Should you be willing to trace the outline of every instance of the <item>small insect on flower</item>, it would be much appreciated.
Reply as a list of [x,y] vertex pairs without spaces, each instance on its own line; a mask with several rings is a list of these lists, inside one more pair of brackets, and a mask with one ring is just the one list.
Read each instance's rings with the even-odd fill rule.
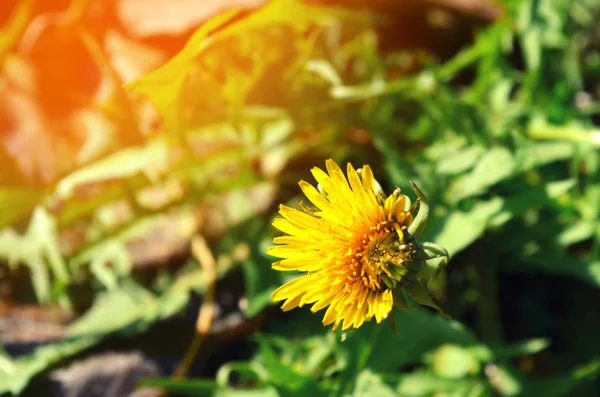
[[[341,324],[343,330],[355,329],[374,318],[378,323],[387,318],[395,332],[395,325],[392,308],[409,309],[403,290],[417,303],[441,309],[437,306],[423,283],[448,262],[448,254],[446,250],[432,243],[419,243],[416,239],[424,229],[428,214],[428,200],[413,182],[412,186],[418,197],[414,204],[397,187],[391,195],[386,197],[368,165],[356,171],[351,164],[347,164],[347,177],[333,160],[326,160],[327,173],[316,167],[311,170],[318,184],[318,189],[302,180],[299,187],[316,208],[312,209],[301,205],[302,211],[281,205],[279,212],[283,217],[274,219],[273,225],[286,234],[274,239],[275,246],[268,249],[268,254],[282,259],[272,264],[273,269],[283,271],[298,271],[306,274],[288,282],[274,291],[272,297],[274,301],[285,301],[281,307],[284,311],[310,304],[312,313],[327,308],[323,320],[324,325],[333,324],[334,331]],[[441,258],[437,266],[427,264],[428,259]]]

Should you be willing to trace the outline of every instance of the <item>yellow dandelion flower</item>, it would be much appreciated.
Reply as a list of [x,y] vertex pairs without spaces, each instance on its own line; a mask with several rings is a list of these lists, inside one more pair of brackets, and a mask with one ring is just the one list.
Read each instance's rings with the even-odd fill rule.
[[308,273],[288,282],[273,292],[273,301],[285,301],[281,307],[284,311],[310,304],[312,313],[327,308],[323,320],[324,325],[333,324],[334,331],[341,323],[343,330],[357,328],[374,318],[379,323],[389,316],[395,303],[399,308],[408,308],[400,289],[405,289],[416,302],[438,308],[417,279],[424,261],[434,258],[448,258],[445,250],[430,243],[418,244],[415,239],[422,230],[426,221],[428,209],[424,195],[413,185],[419,198],[412,207],[409,198],[401,194],[398,188],[386,198],[375,178],[369,165],[357,171],[348,163],[346,177],[334,161],[326,160],[327,173],[316,167],[311,170],[319,185],[317,189],[305,181],[299,181],[300,188],[316,208],[312,210],[301,205],[302,211],[281,205],[279,213],[283,216],[274,220],[273,225],[287,235],[274,238],[275,246],[268,249],[268,254],[283,259],[272,264],[273,269],[283,271],[297,271]]

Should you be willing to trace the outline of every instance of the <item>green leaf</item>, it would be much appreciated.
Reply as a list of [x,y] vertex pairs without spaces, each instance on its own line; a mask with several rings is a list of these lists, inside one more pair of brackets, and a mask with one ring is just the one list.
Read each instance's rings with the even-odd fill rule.
[[144,386],[156,386],[163,388],[169,392],[178,394],[179,395],[187,395],[197,397],[214,396],[218,389],[218,386],[215,381],[206,379],[191,379],[175,380],[168,378],[153,378],[142,381]]
[[408,91],[415,88],[415,81],[408,79],[387,82],[381,78],[375,79],[370,82],[354,86],[335,86],[331,88],[330,93],[331,97],[337,99],[351,101],[349,100],[360,101],[375,97],[378,97]]
[[172,287],[160,296],[155,295],[132,281],[124,281],[117,289],[100,294],[93,306],[80,318],[68,327],[69,340],[37,348],[33,353],[9,362],[0,363],[0,394],[7,392],[18,394],[27,384],[33,376],[99,342],[107,335],[118,332],[127,335],[145,330],[154,322],[171,316],[182,309],[187,302],[189,289]]
[[500,364],[491,364],[489,371],[491,370],[492,376],[489,377],[489,382],[493,387],[497,393],[503,396],[515,396],[528,395],[523,393],[523,378],[522,374],[512,367]]
[[520,355],[529,355],[537,353],[547,348],[551,343],[549,339],[539,338],[501,346],[489,346],[489,350],[492,354],[492,356],[485,358],[479,355],[478,358],[482,361],[491,361],[492,359],[499,360],[505,360]]
[[65,284],[71,279],[64,259],[60,251],[60,242],[55,219],[42,207],[37,207],[34,211],[26,233],[20,236],[10,229],[0,231],[0,258],[6,259],[11,264],[25,264],[30,268],[34,289],[40,302],[49,302],[51,297],[52,283],[49,272],[51,270],[56,282]]
[[533,209],[537,209],[546,205],[552,200],[557,198],[571,190],[578,182],[574,179],[567,179],[567,180],[548,182],[547,185],[531,187],[514,196],[505,199],[502,210],[493,217],[490,222],[490,226],[498,227],[514,217],[523,215],[527,211]]
[[517,169],[528,170],[557,161],[570,159],[574,156],[576,147],[572,142],[541,142],[530,145],[526,145],[518,149],[515,155],[515,161]]
[[20,393],[27,385],[30,379],[37,374],[65,359],[74,355],[96,343],[99,339],[95,337],[88,337],[86,338],[79,338],[37,348],[33,353],[27,356],[19,358],[0,368],[0,394],[9,392],[16,395]]
[[107,289],[111,290],[117,288],[118,278],[123,276],[128,275],[133,265],[124,240],[120,236],[95,243],[72,258],[69,265],[73,268],[85,264],[89,264],[90,271],[99,282]]
[[292,369],[288,366],[282,363],[275,351],[271,347],[265,338],[258,337],[259,347],[259,355],[260,359],[264,364],[266,371],[266,377],[265,382],[276,387],[279,390],[285,391],[282,395],[291,395],[303,396],[308,395],[317,397],[326,395],[327,391],[313,379]]
[[383,397],[393,397],[397,396],[394,390],[382,380],[382,377],[374,373],[367,369],[368,370],[361,371],[358,375],[352,397],[368,397],[372,396]]
[[311,71],[333,86],[338,86],[342,84],[341,78],[331,63],[324,60],[318,60],[314,59],[307,62],[306,66],[307,70]]
[[392,331],[381,325],[374,325],[384,328],[376,342],[372,347],[372,352],[366,366],[373,371],[389,373],[410,363],[420,361],[424,354],[444,344],[450,343],[462,346],[472,346],[476,341],[475,337],[458,322],[450,320],[436,313],[431,313],[423,309],[408,311],[396,311],[396,326],[400,336],[395,336]]
[[465,248],[478,238],[483,235],[492,217],[499,213],[503,206],[503,201],[500,197],[487,201],[482,201],[478,203],[468,212],[463,212],[455,211],[443,219],[436,219],[436,225],[432,225],[431,229],[435,230],[430,238],[426,238],[447,249],[451,256],[454,255]]
[[242,362],[230,361],[219,368],[216,377],[217,385],[221,388],[228,388],[233,374],[235,374],[236,381],[241,382],[253,382],[261,380],[264,380],[264,372],[259,369],[263,369],[256,361]]
[[501,147],[496,147],[491,149],[480,157],[479,161],[473,170],[467,174],[461,176],[453,182],[448,191],[448,197],[453,201],[458,201],[465,198],[481,194],[486,192],[488,188],[512,176],[514,169],[514,162],[512,154],[508,149]]
[[278,397],[282,397],[285,395],[280,393],[273,387],[260,387],[262,388],[250,389],[236,389],[234,388],[219,390],[215,393],[214,397]]
[[6,352],[1,342],[0,343],[0,374],[5,373],[12,373],[15,369],[15,365],[8,354]]
[[557,239],[560,244],[565,247],[575,244],[584,240],[589,239],[594,235],[596,229],[596,225],[590,221],[581,221],[565,229],[559,234]]
[[538,140],[561,140],[574,143],[578,143],[590,146],[594,148],[600,147],[600,129],[587,126],[582,123],[577,121],[573,121],[565,125],[558,125],[550,124],[544,117],[534,117],[528,126],[528,136],[533,139]]
[[443,175],[458,175],[472,168],[481,157],[485,150],[482,146],[474,145],[476,146],[469,146],[455,153],[445,156],[437,165],[436,173]]
[[161,175],[161,170],[165,170],[168,165],[168,147],[166,143],[163,139],[157,139],[142,147],[137,147],[125,149],[77,170],[67,175],[58,182],[56,190],[56,196],[61,199],[67,199],[72,197],[77,187],[103,182],[126,179],[141,175],[153,182],[158,182]]
[[530,26],[527,30],[522,36],[522,41],[524,56],[527,66],[530,72],[537,73],[540,67],[542,55],[541,54],[542,50],[541,39],[541,32],[538,26]]
[[148,386],[157,386],[163,388],[172,393],[179,395],[183,395],[197,397],[271,397],[281,397],[274,387],[260,387],[247,389],[228,387],[227,388],[219,387],[213,380],[203,379],[196,379],[174,380],[166,378],[156,378],[147,380],[142,383]]
[[75,323],[69,329],[69,334],[73,336],[104,335],[124,329],[144,320],[153,313],[157,305],[157,300],[150,292],[140,287],[133,283],[127,283],[116,289],[100,294],[91,309],[87,312]]
[[490,395],[489,388],[483,381],[476,379],[448,379],[440,378],[432,374],[416,372],[412,374],[401,376],[396,390],[398,396],[407,397],[423,397],[435,395],[441,393],[453,396],[486,396]]
[[106,335],[117,331],[130,333],[144,330],[155,321],[168,317],[182,308],[187,300],[181,300],[182,296],[187,296],[187,291],[169,289],[161,296],[157,296],[130,280],[123,280],[119,288],[100,294],[91,309],[87,312],[75,323],[69,327],[69,335],[73,336]]
[[431,360],[434,373],[441,378],[454,379],[460,379],[470,374],[473,375],[478,373],[480,369],[479,362],[469,349],[454,345],[447,344],[442,346],[432,354]]

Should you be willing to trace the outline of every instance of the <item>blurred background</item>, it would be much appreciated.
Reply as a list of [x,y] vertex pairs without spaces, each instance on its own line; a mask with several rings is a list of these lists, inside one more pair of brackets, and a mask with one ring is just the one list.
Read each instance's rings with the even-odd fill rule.
[[[0,395],[88,397],[213,396],[225,397],[274,396],[600,396],[600,0],[346,0],[95,0],[3,0],[0,6]],[[409,180],[416,180],[431,202],[432,216],[424,237],[449,249],[451,264],[432,282],[432,291],[454,322],[426,308],[397,313],[397,338],[386,324],[367,324],[357,331],[337,334],[321,325],[322,314],[312,315],[307,307],[284,313],[269,299],[273,289],[296,275],[272,271],[265,251],[278,232],[270,225],[280,202],[295,207],[302,199],[297,181],[313,181],[309,170],[329,158],[358,167],[369,163],[387,193],[397,186],[410,193]]]

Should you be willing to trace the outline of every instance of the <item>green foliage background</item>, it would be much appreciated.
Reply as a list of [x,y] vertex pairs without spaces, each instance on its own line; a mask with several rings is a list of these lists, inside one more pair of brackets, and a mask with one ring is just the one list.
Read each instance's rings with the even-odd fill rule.
[[[175,223],[183,238],[206,233],[218,260],[218,277],[242,277],[245,293],[244,317],[268,316],[243,342],[252,352],[249,359],[225,362],[214,378],[152,379],[147,384],[161,385],[174,394],[226,396],[590,396],[600,394],[600,304],[600,130],[598,126],[600,57],[597,34],[600,2],[593,0],[530,0],[505,2],[503,18],[476,30],[473,42],[443,62],[422,49],[383,49],[380,40],[387,16],[372,12],[276,0],[246,15],[228,10],[201,26],[181,51],[158,69],[129,84],[105,105],[105,109],[130,109],[136,101],[149,97],[163,120],[159,129],[135,145],[125,145],[61,176],[40,191],[17,185],[0,186],[0,257],[11,266],[4,268],[5,277],[25,266],[40,305],[56,305],[81,314],[68,328],[68,338],[17,358],[0,352],[0,392],[20,394],[32,377],[113,335],[134,339],[155,323],[181,314],[192,292],[202,295],[206,285],[203,271],[191,256],[179,269],[166,268],[150,281],[137,277],[128,244],[164,222]],[[409,180],[416,180],[431,202],[432,218],[423,238],[448,248],[452,258],[446,272],[436,280],[433,291],[455,322],[425,309],[397,313],[398,338],[385,326],[369,324],[343,336],[321,326],[320,317],[302,309],[283,314],[269,309],[271,291],[291,276],[272,271],[265,250],[276,233],[270,225],[280,201],[294,206],[302,199],[296,183],[327,158],[370,165],[387,192],[397,185],[410,192]],[[75,226],[85,230],[85,243],[70,253],[60,246],[60,232]],[[178,188],[159,208],[145,204],[144,193],[153,187],[169,195],[173,186]],[[125,203],[131,216],[116,225],[108,208],[116,202]],[[93,304],[82,307],[75,286],[92,288]],[[79,188],[97,186],[93,199],[78,199]],[[248,254],[232,261],[233,252],[242,245]],[[198,217],[198,205],[208,208]]]

